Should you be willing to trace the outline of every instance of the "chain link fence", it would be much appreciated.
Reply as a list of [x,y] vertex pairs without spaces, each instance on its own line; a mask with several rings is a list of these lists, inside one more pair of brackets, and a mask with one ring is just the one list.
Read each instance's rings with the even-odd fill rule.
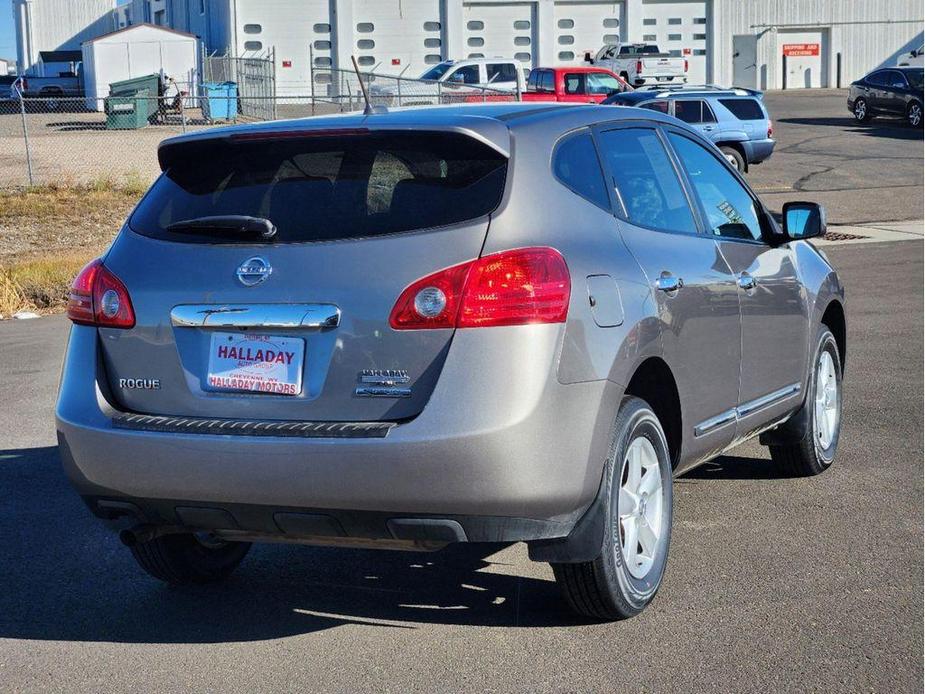
[[[98,99],[89,97],[21,98],[15,93],[0,102],[0,188],[45,185],[85,185],[104,180],[117,184],[124,181],[150,183],[158,175],[157,146],[163,139],[184,133],[234,123],[314,116],[362,110],[365,104],[356,72],[329,69],[313,71],[314,95],[275,95],[265,93],[267,73],[247,73],[258,68],[235,59],[211,57],[202,82],[236,82],[238,94],[192,94],[192,85],[172,83],[164,96],[114,96]],[[360,73],[373,105],[388,107],[505,101],[519,100],[519,93],[470,85],[454,85],[366,73]]]

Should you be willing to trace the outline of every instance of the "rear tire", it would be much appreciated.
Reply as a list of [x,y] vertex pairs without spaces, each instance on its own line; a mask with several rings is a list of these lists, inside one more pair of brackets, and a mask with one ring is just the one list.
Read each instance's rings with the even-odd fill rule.
[[837,449],[840,433],[842,402],[842,371],[838,346],[833,334],[825,325],[821,325],[818,333],[812,371],[803,406],[791,419],[806,418],[807,427],[805,437],[794,443],[770,445],[769,449],[773,461],[778,464],[787,472],[795,476],[813,476],[824,472],[833,462]]
[[907,122],[911,127],[918,128],[922,127],[923,121],[923,108],[921,103],[917,101],[911,101],[907,109],[906,116]]
[[201,584],[221,581],[233,572],[249,551],[251,544],[242,542],[206,541],[192,534],[169,534],[131,547],[132,554],[139,565],[151,576],[172,585]]
[[866,101],[863,97],[860,97],[855,100],[852,111],[856,121],[860,123],[864,123],[869,121],[871,117],[869,107]]
[[599,556],[591,562],[552,564],[555,577],[570,607],[581,615],[600,620],[622,620],[639,614],[654,597],[661,583],[667,561],[672,519],[672,471],[668,446],[662,427],[649,405],[639,398],[628,396],[623,399],[615,422],[610,454],[605,465],[605,508],[603,542]]
[[736,148],[728,145],[724,145],[719,148],[727,160],[732,165],[741,173],[745,173],[746,169],[746,164],[743,154]]

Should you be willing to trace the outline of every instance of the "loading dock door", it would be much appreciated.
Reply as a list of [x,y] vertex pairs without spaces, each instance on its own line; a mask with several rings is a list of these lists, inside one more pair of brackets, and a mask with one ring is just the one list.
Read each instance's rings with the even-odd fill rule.
[[617,2],[600,0],[576,2],[572,1],[560,0],[555,3],[555,63],[563,65],[582,64],[586,51],[593,56],[603,45],[618,42],[626,35],[623,26],[624,19],[623,2]]
[[785,88],[782,79],[783,74],[784,56],[786,56],[786,89],[816,88],[828,86],[827,44],[826,33],[822,30],[810,30],[808,31],[778,31],[777,59],[780,66],[778,84],[778,88]]
[[712,71],[709,61],[709,39],[707,31],[708,13],[708,3],[704,0],[644,0],[643,9],[643,42],[657,42],[661,49],[668,52],[673,56],[686,58],[689,64],[688,84],[706,84]]
[[533,2],[490,3],[469,2],[464,5],[463,16],[465,23],[466,55],[449,57],[454,58],[513,58],[521,62],[525,68],[533,67],[535,59],[535,42],[536,20]]

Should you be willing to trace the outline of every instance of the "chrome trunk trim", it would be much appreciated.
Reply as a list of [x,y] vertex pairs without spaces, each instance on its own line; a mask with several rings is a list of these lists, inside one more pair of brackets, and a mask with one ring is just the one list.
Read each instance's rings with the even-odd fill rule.
[[330,304],[199,304],[195,305],[177,305],[171,311],[171,324],[175,327],[194,327],[214,329],[229,328],[304,329],[334,328],[339,325],[341,312],[337,306]]

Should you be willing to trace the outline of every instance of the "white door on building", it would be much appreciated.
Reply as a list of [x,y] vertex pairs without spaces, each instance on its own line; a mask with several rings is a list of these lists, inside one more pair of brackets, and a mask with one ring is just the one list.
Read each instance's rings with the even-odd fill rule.
[[513,58],[521,62],[527,68],[533,66],[536,58],[536,27],[535,2],[488,3],[469,2],[464,4],[463,11],[465,46],[466,54],[461,56],[447,56],[451,58],[467,58],[494,57]]
[[557,64],[577,64],[582,62],[587,52],[594,56],[603,45],[620,42],[627,36],[624,27],[625,18],[623,2],[595,0],[560,0],[555,3],[555,51]]
[[355,26],[353,49],[362,68],[384,74],[397,74],[405,70],[405,76],[418,77],[432,64],[439,63],[443,58],[440,0],[355,0],[353,5]]
[[733,86],[755,89],[758,89],[757,44],[758,38],[756,34],[733,35],[733,55],[732,59],[733,71]]
[[657,42],[662,50],[669,52],[673,56],[686,58],[689,64],[688,83],[695,84],[705,84],[710,77],[708,23],[708,0],[643,0],[643,42]]
[[[777,60],[780,67],[777,72],[778,76],[778,88],[795,89],[828,87],[827,44],[825,30],[787,31],[778,31],[778,43]],[[784,72],[784,56],[786,56],[786,84],[782,79]]]

